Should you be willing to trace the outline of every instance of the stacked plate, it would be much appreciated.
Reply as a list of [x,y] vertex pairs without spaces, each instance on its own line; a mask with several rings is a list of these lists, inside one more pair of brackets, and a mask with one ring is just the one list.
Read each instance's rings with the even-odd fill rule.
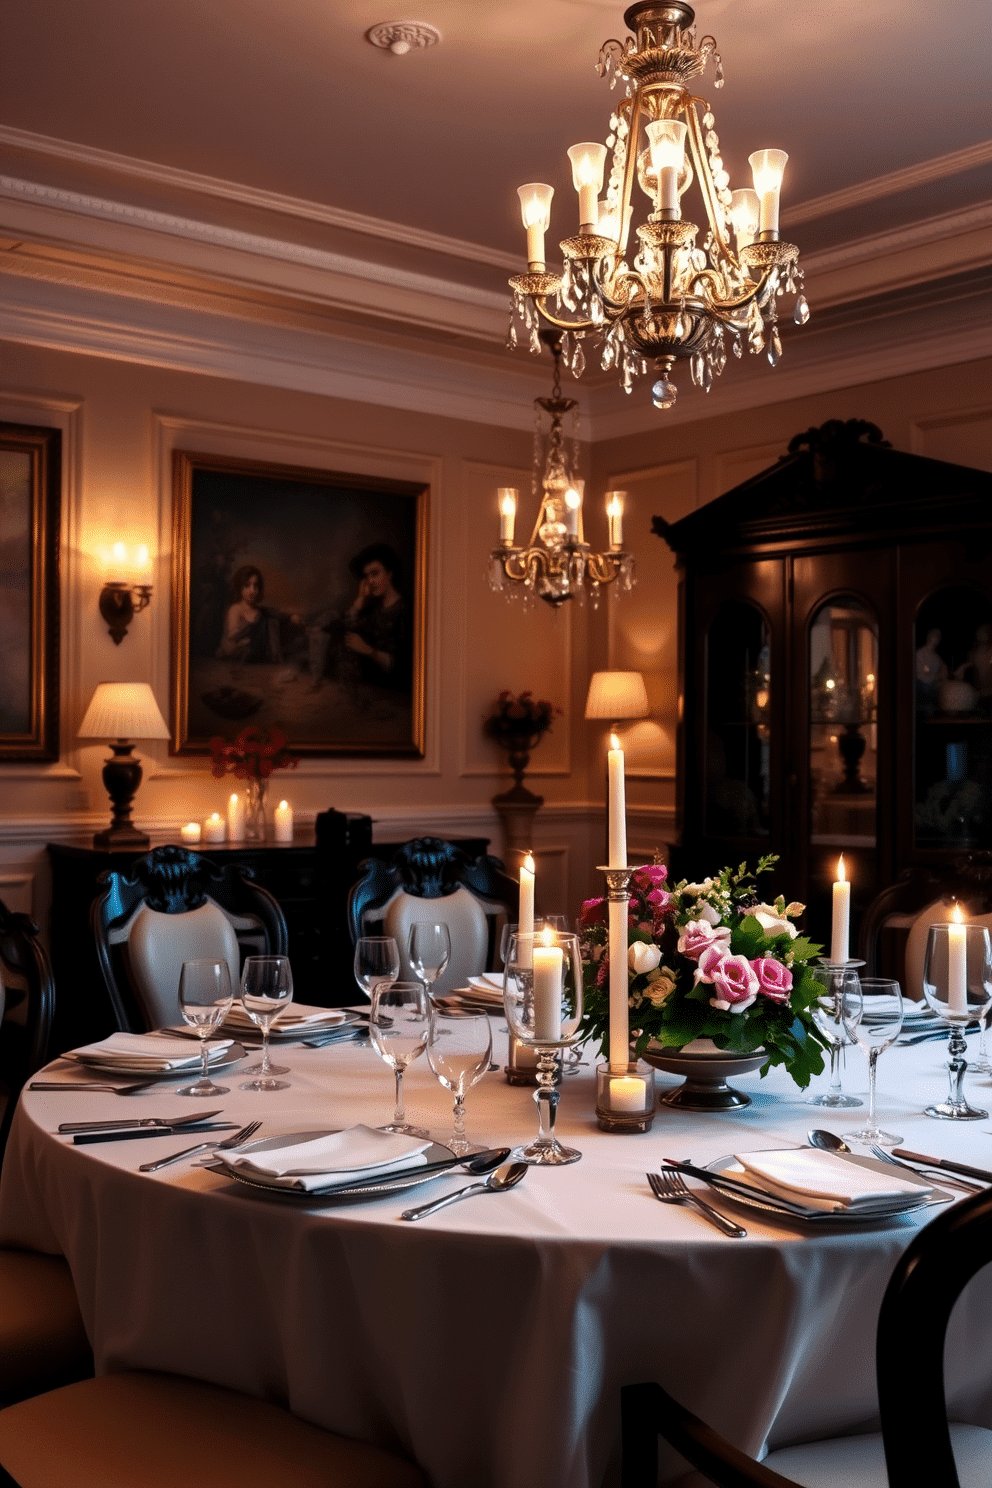
[[466,987],[457,989],[450,993],[440,996],[435,999],[439,1006],[499,1015],[503,1013],[503,978],[501,973],[482,973],[482,975],[468,977]]
[[[860,1222],[879,1221],[929,1204],[947,1201],[951,1196],[911,1172],[898,1172],[890,1165],[872,1158],[826,1152],[811,1148],[792,1148],[783,1150],[743,1153],[718,1160],[707,1167],[717,1180],[717,1191],[733,1201],[809,1219]],[[726,1188],[719,1179],[727,1180]]]
[[[104,1039],[69,1052],[64,1057],[94,1069],[115,1073],[162,1075],[195,1074],[202,1068],[200,1046],[188,1037],[173,1037],[158,1033],[139,1034],[115,1033]],[[208,1041],[208,1061],[210,1068],[223,1068],[244,1056],[245,1049],[231,1038]]]
[[[270,1032],[270,1042],[287,1042],[296,1041],[328,1031],[338,1026],[355,1021],[355,1016],[342,1009],[310,1006],[293,1002],[283,1012]],[[223,1029],[240,1037],[261,1038],[259,1027],[248,1017],[241,1002],[236,1000],[224,1020]]]
[[430,1141],[361,1126],[340,1131],[300,1132],[256,1141],[238,1149],[216,1152],[212,1167],[223,1170],[227,1176],[252,1186],[300,1196],[370,1197],[411,1187],[433,1177],[438,1161],[454,1162],[450,1150]]

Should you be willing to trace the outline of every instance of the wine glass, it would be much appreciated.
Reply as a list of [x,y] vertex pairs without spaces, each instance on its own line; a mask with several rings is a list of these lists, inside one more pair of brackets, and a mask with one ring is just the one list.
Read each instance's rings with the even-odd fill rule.
[[865,1052],[868,1059],[869,1087],[869,1104],[866,1124],[857,1131],[845,1134],[847,1139],[869,1144],[897,1146],[904,1138],[888,1133],[879,1128],[875,1113],[876,1068],[879,1055],[894,1043],[902,1027],[903,1001],[899,983],[894,980],[878,978],[861,978],[859,988],[846,988],[843,995],[844,1021],[848,1032]]
[[547,929],[535,934],[521,933],[511,937],[504,970],[504,1008],[511,1033],[521,1044],[538,1052],[537,1085],[534,1096],[539,1112],[539,1135],[530,1145],[514,1150],[513,1159],[539,1165],[562,1165],[579,1160],[581,1152],[562,1146],[554,1131],[559,1094],[554,1082],[558,1054],[578,1042],[582,1010],[582,965],[578,935]]
[[212,1097],[229,1093],[229,1088],[216,1085],[211,1081],[208,1071],[208,1038],[230,1010],[233,999],[230,971],[227,960],[193,959],[183,963],[179,989],[179,1005],[183,1020],[194,1028],[199,1038],[202,1063],[201,1077],[192,1086],[178,1090],[179,1095],[196,1097]]
[[967,1063],[964,1057],[967,1050],[964,1029],[971,1020],[984,1018],[992,1001],[992,944],[987,926],[962,921],[933,925],[929,929],[923,976],[923,989],[927,1002],[950,1028],[948,1051],[949,1092],[947,1100],[925,1107],[925,1115],[944,1119],[986,1119],[988,1112],[972,1107],[963,1097],[962,1086]]
[[426,992],[436,983],[447,966],[451,955],[450,933],[447,924],[418,921],[411,925],[409,941],[409,958],[414,974],[423,984]]
[[355,978],[359,986],[370,999],[377,986],[394,982],[400,976],[401,964],[398,943],[392,936],[360,937],[356,943],[353,963]]
[[293,998],[293,981],[289,958],[284,955],[270,956],[248,956],[242,971],[241,998],[246,1014],[262,1031],[262,1058],[255,1070],[257,1078],[242,1085],[240,1089],[268,1091],[289,1088],[289,1082],[275,1078],[276,1074],[287,1073],[285,1069],[272,1066],[269,1059],[269,1031]]
[[403,1093],[403,1077],[406,1067],[424,1052],[430,1031],[430,1012],[426,991],[421,983],[397,981],[390,984],[380,983],[372,993],[369,1027],[371,1043],[381,1058],[395,1071],[395,1108],[392,1121],[381,1129],[424,1138],[429,1137],[429,1132],[406,1123]]
[[[828,1044],[830,1056],[830,1090],[809,1098],[806,1103],[833,1108],[849,1108],[863,1106],[861,1099],[842,1092],[840,1067],[841,1051],[853,1042],[845,1025],[845,992],[856,992],[859,985],[858,972],[841,965],[823,964],[812,968],[813,976],[824,987],[818,1001],[810,1010],[817,1027]],[[856,1005],[853,998],[847,1004],[848,1021]]]
[[467,1140],[465,1130],[465,1097],[468,1090],[477,1083],[490,1067],[492,1036],[489,1019],[486,1015],[444,1011],[433,1005],[426,1053],[430,1066],[440,1083],[454,1094],[454,1130],[446,1145],[459,1157],[485,1150]]

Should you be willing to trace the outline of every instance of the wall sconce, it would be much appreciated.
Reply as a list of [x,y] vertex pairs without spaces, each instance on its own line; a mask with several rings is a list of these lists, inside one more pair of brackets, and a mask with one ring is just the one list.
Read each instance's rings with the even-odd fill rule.
[[152,593],[151,583],[133,581],[151,570],[147,545],[136,548],[134,557],[129,557],[126,545],[122,542],[115,542],[107,554],[101,554],[106,570],[129,576],[105,581],[99,597],[99,611],[115,644],[119,645],[135,616],[148,606]]

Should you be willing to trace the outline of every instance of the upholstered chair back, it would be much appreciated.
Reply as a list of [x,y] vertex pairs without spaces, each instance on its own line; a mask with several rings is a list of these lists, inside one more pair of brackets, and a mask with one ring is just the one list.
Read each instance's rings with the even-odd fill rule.
[[240,951],[237,935],[231,921],[217,904],[209,900],[195,910],[173,914],[165,914],[142,904],[129,922],[125,944],[127,964],[133,988],[147,1026],[151,1028],[169,1027],[182,1022],[178,996],[182,967],[185,961],[204,958],[227,961],[230,972],[232,988],[237,995],[240,975]]
[[[447,924],[451,944],[451,957],[446,969],[431,988],[440,992],[465,986],[468,976],[481,974],[487,967],[489,933],[486,908],[467,888],[459,887],[455,892],[442,898],[430,899],[418,898],[401,889],[397,890],[384,908],[381,933],[397,940],[401,957],[401,979],[417,979],[409,959],[410,931],[415,922]],[[370,925],[376,922],[370,916]]]

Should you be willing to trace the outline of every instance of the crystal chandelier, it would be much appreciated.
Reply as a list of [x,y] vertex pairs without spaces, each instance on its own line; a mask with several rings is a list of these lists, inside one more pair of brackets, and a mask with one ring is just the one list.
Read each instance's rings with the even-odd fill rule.
[[[620,588],[629,591],[634,583],[634,555],[623,550],[622,520],[625,491],[607,492],[608,550],[596,553],[584,539],[582,507],[584,484],[574,473],[577,441],[566,436],[565,417],[578,407],[577,400],[561,396],[561,341],[557,332],[538,332],[538,350],[548,344],[554,359],[552,397],[535,399],[535,430],[532,492],[538,511],[528,545],[521,548],[514,540],[519,493],[515,488],[499,488],[500,544],[489,554],[489,587],[511,598],[522,593],[526,602],[537,596],[556,608],[573,597],[584,600],[587,585],[595,608],[602,586],[620,578]],[[542,429],[542,410],[551,420],[546,436]]]
[[[612,113],[607,146],[584,142],[568,149],[579,202],[580,233],[563,241],[564,272],[550,272],[545,264],[544,233],[549,229],[552,187],[534,182],[518,189],[527,237],[528,271],[509,280],[514,296],[509,339],[516,346],[522,328],[532,351],[539,352],[542,320],[562,332],[564,365],[577,377],[585,370],[587,340],[597,349],[603,370],[616,369],[625,392],[631,393],[635,378],[654,369],[653,402],[659,410],[673,406],[678,392],[671,377],[676,362],[688,360],[693,383],[707,390],[726,365],[728,341],[734,356],[765,351],[773,367],[782,355],[776,303],[784,293],[795,294],[794,317],[799,325],[809,320],[796,247],[779,239],[779,193],[787,155],[779,150],[758,150],[749,157],[755,188],[731,191],[711,108],[687,86],[713,60],[716,89],[723,85],[722,63],[712,35],[696,41],[693,8],[682,0],[640,0],[625,12],[624,20],[635,36],[603,43],[596,71],[625,85],[625,96]],[[696,179],[708,225],[700,247],[698,226],[682,217],[681,198]],[[634,178],[653,206],[629,248]],[[608,146],[613,153],[605,198],[601,199]]]

